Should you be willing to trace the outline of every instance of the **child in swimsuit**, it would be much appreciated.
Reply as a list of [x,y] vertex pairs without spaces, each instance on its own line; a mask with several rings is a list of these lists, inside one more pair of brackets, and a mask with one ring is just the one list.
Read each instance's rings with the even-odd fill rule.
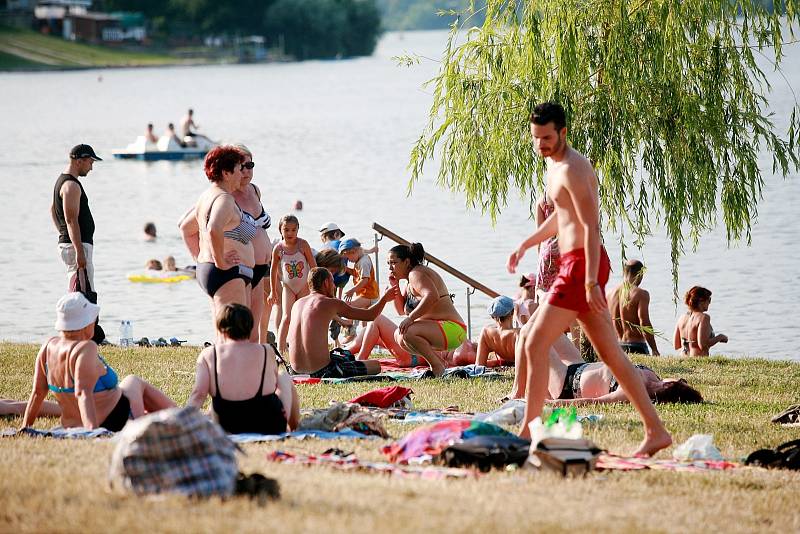
[[354,287],[346,292],[344,299],[350,302],[353,307],[366,308],[377,302],[379,295],[379,290],[372,261],[364,252],[359,241],[355,239],[346,239],[339,244],[339,254],[353,264],[355,268],[347,270],[354,276]]
[[273,249],[272,256],[272,265],[280,267],[271,271],[271,285],[272,289],[269,299],[269,303],[277,303],[279,298],[283,312],[278,334],[279,350],[282,354],[286,349],[286,339],[291,318],[291,309],[297,299],[310,294],[307,282],[309,272],[316,264],[311,248],[307,241],[297,236],[299,225],[298,219],[292,215],[286,215],[280,221],[279,228],[282,238]]

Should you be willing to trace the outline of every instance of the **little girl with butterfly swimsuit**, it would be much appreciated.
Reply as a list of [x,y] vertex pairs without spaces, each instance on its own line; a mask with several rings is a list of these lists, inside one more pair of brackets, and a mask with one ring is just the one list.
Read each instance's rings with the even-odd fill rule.
[[278,333],[279,350],[282,354],[286,349],[286,340],[291,317],[291,309],[297,299],[310,294],[307,282],[309,272],[316,264],[311,248],[307,241],[297,236],[299,225],[298,219],[292,215],[286,215],[280,220],[279,227],[282,239],[272,250],[272,265],[280,268],[271,270],[272,291],[269,298],[269,302],[279,303],[277,298],[281,298],[283,314]]

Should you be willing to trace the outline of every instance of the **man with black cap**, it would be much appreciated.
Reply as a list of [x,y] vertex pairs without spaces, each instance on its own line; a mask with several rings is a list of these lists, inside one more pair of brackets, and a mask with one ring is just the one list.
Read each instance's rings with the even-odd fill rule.
[[95,225],[88,203],[88,198],[78,177],[84,177],[92,170],[94,161],[102,161],[95,153],[91,146],[83,143],[72,148],[69,155],[69,165],[56,181],[53,193],[53,203],[51,209],[52,217],[59,234],[58,244],[60,257],[67,267],[68,283],[79,269],[85,269],[89,284],[94,287],[92,258],[93,252],[93,237]]

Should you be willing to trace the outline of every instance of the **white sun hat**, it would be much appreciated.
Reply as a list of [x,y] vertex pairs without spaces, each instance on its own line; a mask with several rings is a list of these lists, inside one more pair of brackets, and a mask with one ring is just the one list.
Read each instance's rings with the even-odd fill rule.
[[82,293],[78,292],[73,292],[65,295],[58,301],[56,308],[57,316],[55,324],[55,329],[61,331],[74,331],[79,330],[95,322],[99,314],[100,307],[88,301]]

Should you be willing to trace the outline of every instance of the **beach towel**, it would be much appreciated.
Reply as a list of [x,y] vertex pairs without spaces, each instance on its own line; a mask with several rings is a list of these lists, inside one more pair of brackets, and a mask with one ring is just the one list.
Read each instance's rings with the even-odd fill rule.
[[365,462],[358,459],[355,454],[346,452],[336,449],[331,449],[319,455],[294,454],[286,451],[274,451],[267,454],[267,460],[272,462],[311,466],[324,466],[342,471],[378,473],[400,478],[417,478],[429,480],[441,480],[451,478],[473,478],[478,475],[474,470],[468,469],[434,466],[410,466],[384,462]]
[[376,436],[367,435],[348,428],[336,432],[317,430],[301,430],[275,435],[256,434],[250,433],[229,435],[229,438],[236,443],[242,444],[247,443],[278,441],[289,439],[303,440],[308,439],[330,440],[343,439],[362,439],[375,438]]
[[740,468],[742,464],[721,460],[704,460],[682,461],[671,459],[660,459],[646,458],[624,457],[603,453],[598,456],[595,468],[599,470],[622,470],[626,471],[647,469],[683,472],[696,472],[714,470],[726,470]]
[[113,437],[115,433],[104,428],[90,429],[79,427],[69,428],[55,427],[47,430],[30,428],[16,429],[5,429],[0,432],[0,437],[30,436],[31,437],[46,437],[58,439],[107,439]]

